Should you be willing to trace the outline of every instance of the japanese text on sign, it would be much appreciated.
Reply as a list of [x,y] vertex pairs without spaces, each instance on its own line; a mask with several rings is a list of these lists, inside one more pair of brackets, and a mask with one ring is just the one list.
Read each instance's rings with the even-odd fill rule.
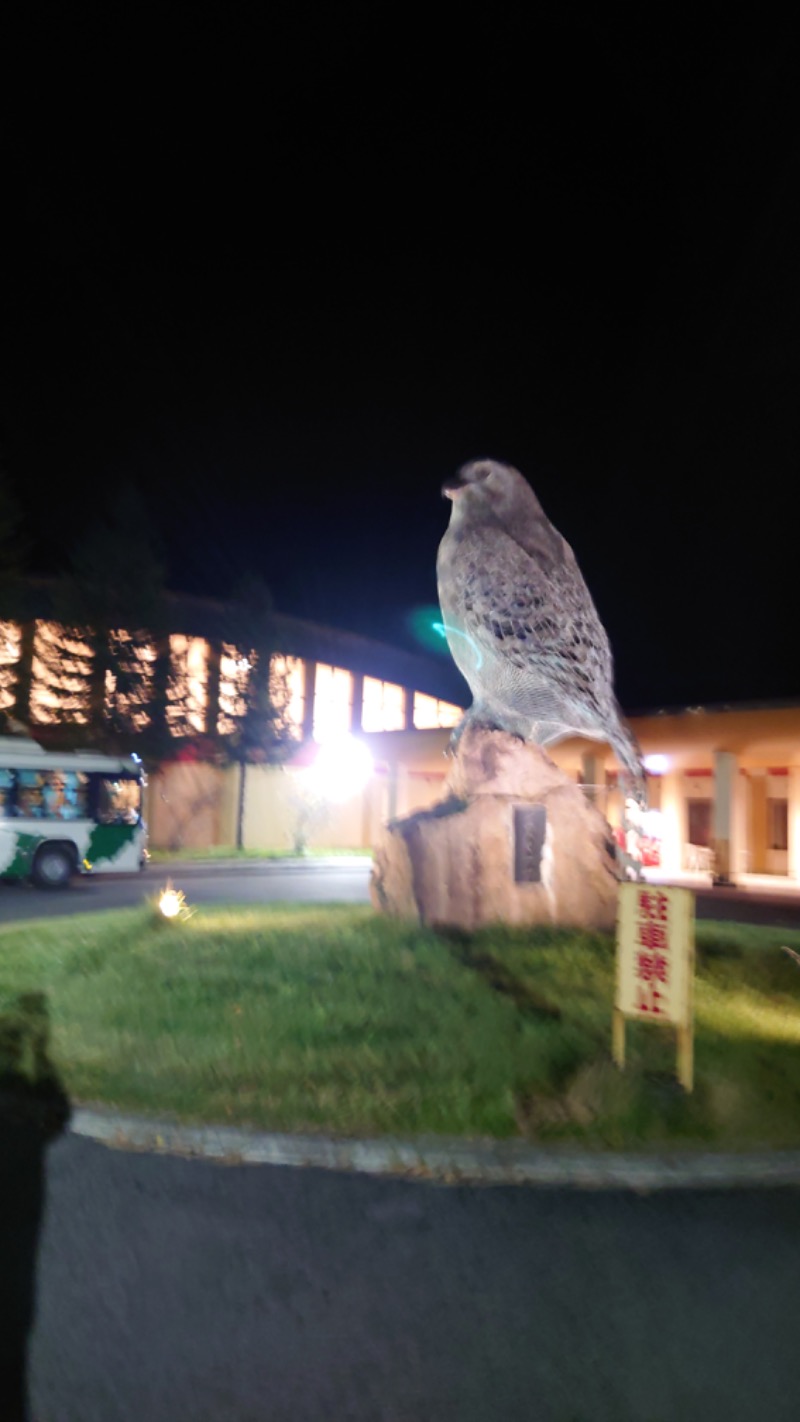
[[691,1017],[691,985],[693,965],[693,896],[689,890],[648,886],[632,883],[620,886],[619,901],[616,1006],[626,1016],[687,1026]]

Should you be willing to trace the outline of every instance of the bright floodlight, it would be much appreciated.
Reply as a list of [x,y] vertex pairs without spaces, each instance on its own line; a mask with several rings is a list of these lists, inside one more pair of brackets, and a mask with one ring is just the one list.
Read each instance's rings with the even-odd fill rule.
[[667,773],[670,763],[669,757],[663,754],[655,753],[644,756],[643,763],[645,770],[654,775],[662,775]]
[[167,887],[160,893],[158,904],[159,909],[163,916],[170,919],[176,916],[180,913],[182,907],[183,895],[171,887]]
[[659,840],[663,838],[663,817],[660,810],[652,809],[648,809],[642,816],[641,826],[642,832],[646,837]]
[[372,775],[373,765],[371,754],[365,744],[350,735],[328,741],[320,746],[310,771],[310,776],[315,790],[322,798],[335,803],[341,803],[359,793],[365,786]]

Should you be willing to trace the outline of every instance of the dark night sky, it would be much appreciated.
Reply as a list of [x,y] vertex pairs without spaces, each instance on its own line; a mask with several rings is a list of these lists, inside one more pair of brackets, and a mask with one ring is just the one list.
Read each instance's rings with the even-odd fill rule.
[[0,437],[4,466],[29,516],[39,572],[56,571],[88,512],[125,480],[138,485],[166,550],[171,585],[187,591],[225,596],[245,567],[262,573],[282,609],[407,645],[412,609],[435,601],[435,552],[449,513],[438,488],[461,461],[484,453],[516,463],[533,483],[548,515],[573,545],[616,650],[618,692],[625,706],[800,695],[796,624],[798,338],[796,68],[788,34],[650,6],[644,19],[486,20],[440,34],[387,7],[332,7],[326,30],[307,11],[281,30],[208,7],[172,34],[40,8],[38,31],[20,44],[4,130],[3,376]]

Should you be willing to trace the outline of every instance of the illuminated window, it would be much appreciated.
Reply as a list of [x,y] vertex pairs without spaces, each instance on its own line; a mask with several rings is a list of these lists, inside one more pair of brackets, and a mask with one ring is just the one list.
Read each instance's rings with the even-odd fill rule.
[[[55,622],[38,621],[36,625],[32,660],[31,719],[39,724],[55,724],[69,722],[84,724],[88,723],[92,691],[92,666],[94,653],[91,646]],[[155,650],[152,646],[138,641],[125,632],[111,633],[111,651],[120,673],[107,672],[105,679],[104,710],[112,725],[127,730],[142,730],[148,723]]]
[[223,644],[220,662],[218,730],[220,734],[229,735],[236,729],[237,720],[244,715],[247,682],[251,666],[249,657],[240,649],[231,644]]
[[363,684],[362,727],[363,731],[372,732],[402,730],[405,726],[405,697],[403,687],[364,676]]
[[156,656],[155,645],[139,642],[128,633],[121,631],[112,634],[112,652],[120,671],[119,677],[109,670],[106,674],[105,710],[110,722],[118,728],[128,731],[143,731],[150,721],[150,704],[153,685]]
[[33,649],[30,709],[32,721],[41,724],[55,724],[66,721],[84,725],[88,719],[92,654],[91,647],[70,634],[59,623],[37,621]]
[[0,709],[7,709],[13,705],[16,674],[16,665],[19,659],[21,646],[21,635],[20,628],[12,622],[0,621]]
[[[223,644],[220,662],[219,707],[218,729],[221,735],[231,735],[236,729],[237,723],[245,713],[248,681],[253,668],[251,658],[254,654],[249,655],[231,644]],[[302,732],[305,700],[305,675],[303,659],[273,655],[270,665],[270,699],[277,713],[282,729],[297,730],[298,736]]]
[[304,721],[305,699],[305,671],[302,659],[276,655],[272,657],[270,671],[270,692],[273,705],[278,709],[282,722],[289,728],[301,735]]
[[193,638],[179,634],[170,636],[171,669],[172,673],[167,718],[172,733],[178,735],[204,730],[207,699],[207,679],[208,651],[206,642],[200,638]]
[[451,728],[456,726],[462,718],[463,712],[461,708],[416,691],[414,697],[413,724],[416,729],[426,729]]
[[313,723],[313,738],[320,743],[335,736],[348,734],[351,726],[353,691],[353,675],[346,670],[318,663],[316,670]]

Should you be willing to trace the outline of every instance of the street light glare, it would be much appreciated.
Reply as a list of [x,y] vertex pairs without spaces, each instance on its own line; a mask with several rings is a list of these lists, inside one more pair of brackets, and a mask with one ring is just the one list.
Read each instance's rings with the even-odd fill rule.
[[170,887],[164,889],[160,894],[158,906],[163,916],[169,919],[175,917],[180,913],[182,905],[182,895],[174,889]]
[[328,740],[319,747],[311,769],[311,779],[317,794],[334,803],[341,803],[361,792],[370,779],[373,769],[372,756],[364,743],[351,736]]
[[670,765],[670,759],[668,755],[657,753],[645,755],[642,763],[645,770],[653,775],[662,775],[668,772]]

